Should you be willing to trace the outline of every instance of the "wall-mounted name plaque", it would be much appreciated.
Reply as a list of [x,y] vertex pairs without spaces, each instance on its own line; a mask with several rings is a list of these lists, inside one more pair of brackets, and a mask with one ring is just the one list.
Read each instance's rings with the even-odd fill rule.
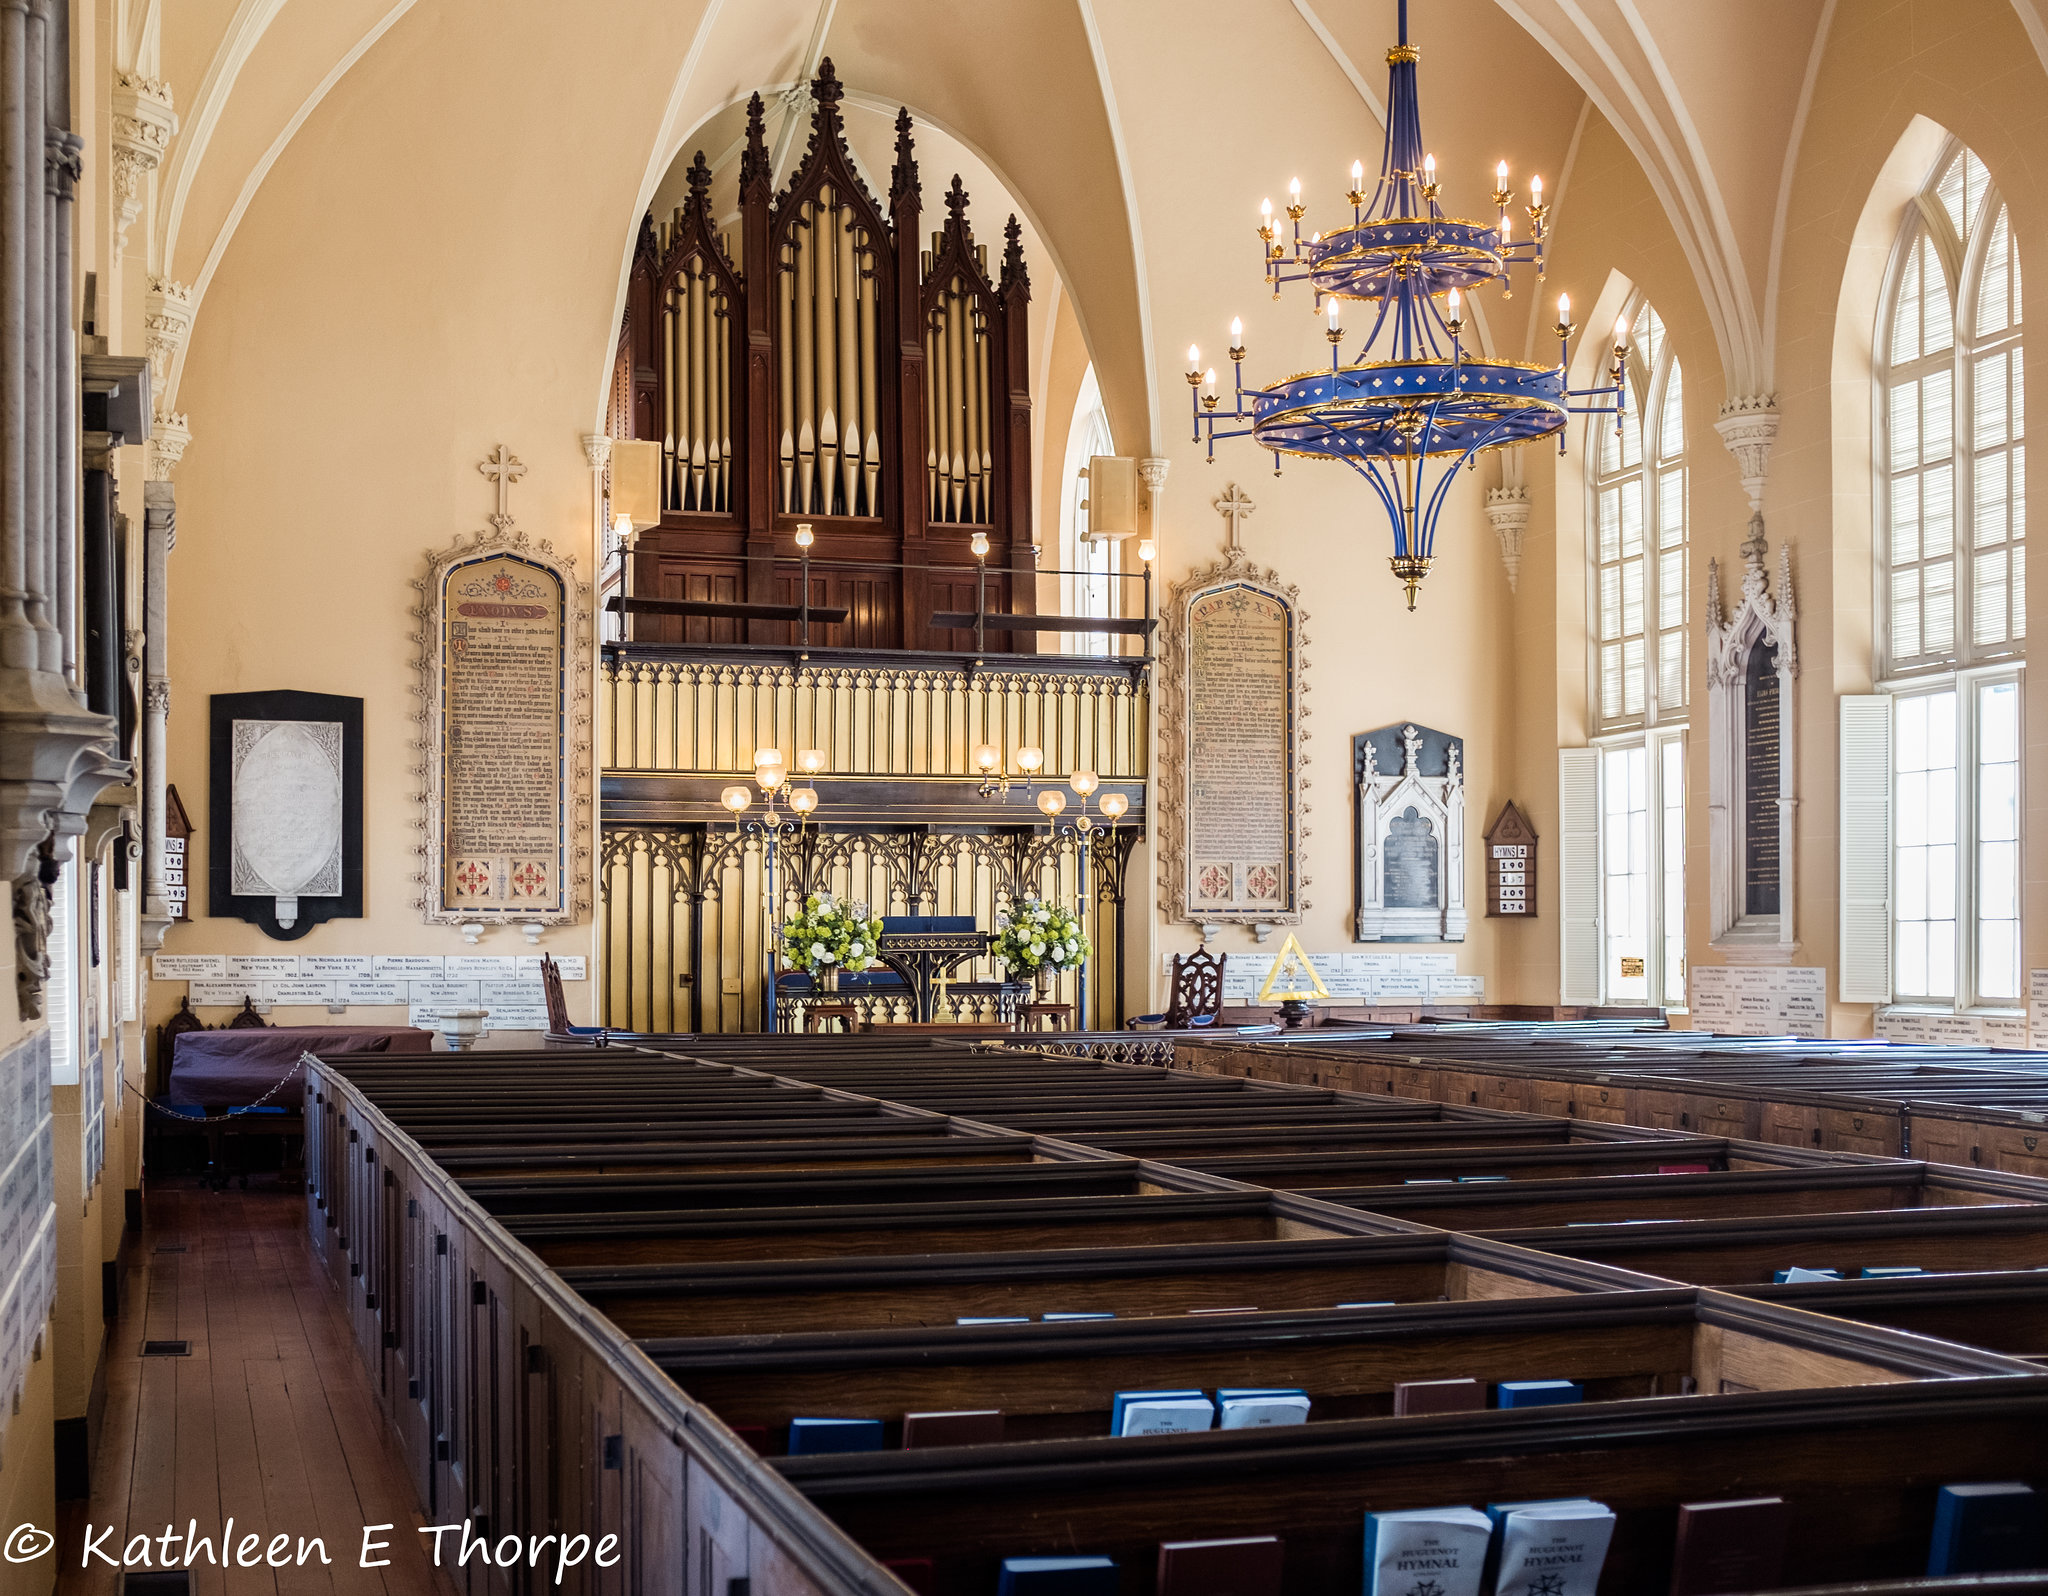
[[1513,801],[1506,803],[1486,834],[1486,916],[1491,917],[1513,917],[1533,919],[1537,916],[1537,833]]
[[583,833],[588,803],[585,750],[588,716],[588,587],[576,574],[575,560],[514,529],[505,493],[522,468],[502,450],[485,467],[499,482],[499,509],[490,531],[430,557],[420,605],[421,691],[425,713],[423,825],[427,834],[418,907],[430,923],[570,923],[587,903],[589,854]]
[[1352,758],[1357,807],[1356,849],[1358,896],[1355,938],[1363,942],[1463,941],[1467,927],[1463,877],[1465,800],[1461,738],[1408,723],[1354,736]]
[[1173,587],[1162,617],[1164,707],[1161,859],[1166,911],[1175,920],[1212,923],[1298,924],[1304,908],[1296,853],[1302,832],[1301,770],[1304,621],[1294,586],[1281,586],[1274,571],[1259,572],[1241,549],[1231,548],[1225,558]]

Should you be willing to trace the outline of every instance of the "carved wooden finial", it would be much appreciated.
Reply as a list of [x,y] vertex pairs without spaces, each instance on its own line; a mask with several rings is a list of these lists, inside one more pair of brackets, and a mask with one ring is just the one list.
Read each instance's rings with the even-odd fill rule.
[[692,199],[701,202],[707,201],[712,179],[712,174],[703,151],[699,149],[687,174],[688,187]]
[[818,76],[813,80],[811,87],[812,98],[820,105],[832,107],[835,111],[844,93],[843,87],[837,78],[832,59],[828,56],[820,60]]
[[757,91],[749,99],[747,108],[746,141],[739,172],[739,180],[742,187],[755,180],[769,181],[770,176],[769,159],[765,139],[765,108],[761,97]]
[[964,188],[960,175],[956,173],[945,196],[945,203],[950,221],[959,223],[963,229],[967,226],[966,215],[969,197]]
[[907,107],[900,107],[895,125],[896,135],[895,156],[890,195],[892,206],[907,194],[915,196],[922,193],[912,136],[913,122]]
[[1003,287],[1009,288],[1014,282],[1028,294],[1029,282],[1021,241],[1021,223],[1013,212],[1006,222],[1004,231],[1005,241],[1001,281]]

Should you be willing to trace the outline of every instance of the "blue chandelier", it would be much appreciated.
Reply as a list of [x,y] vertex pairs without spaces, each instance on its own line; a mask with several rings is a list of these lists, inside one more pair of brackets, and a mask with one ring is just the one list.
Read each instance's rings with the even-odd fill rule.
[[[1410,611],[1432,562],[1437,521],[1458,465],[1475,463],[1478,453],[1557,434],[1561,454],[1571,414],[1613,415],[1618,430],[1625,403],[1626,322],[1618,320],[1607,384],[1582,391],[1566,387],[1572,326],[1568,295],[1560,294],[1556,328],[1560,354],[1555,367],[1473,353],[1463,344],[1463,297],[1496,281],[1511,299],[1510,266],[1529,261],[1543,280],[1548,213],[1539,176],[1530,182],[1530,239],[1512,242],[1507,162],[1497,167],[1494,223],[1450,218],[1440,208],[1434,158],[1423,150],[1417,90],[1418,50],[1407,42],[1407,0],[1399,0],[1399,42],[1391,49],[1387,133],[1379,183],[1370,197],[1363,192],[1363,163],[1351,167],[1351,225],[1303,240],[1300,180],[1290,183],[1286,242],[1270,201],[1261,204],[1262,274],[1279,300],[1283,284],[1306,280],[1326,317],[1331,364],[1258,388],[1245,385],[1242,321],[1231,321],[1232,408],[1220,410],[1215,369],[1202,370],[1198,347],[1188,350],[1194,437],[1214,460],[1215,439],[1249,436],[1273,454],[1276,476],[1283,454],[1337,459],[1359,471],[1376,492],[1394,528],[1393,573],[1405,586]],[[1370,306],[1370,331],[1348,365],[1341,357],[1345,301]]]

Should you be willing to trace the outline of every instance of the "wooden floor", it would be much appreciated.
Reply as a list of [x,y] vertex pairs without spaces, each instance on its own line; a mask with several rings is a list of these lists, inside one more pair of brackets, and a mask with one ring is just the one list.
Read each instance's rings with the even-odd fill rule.
[[[212,1192],[181,1186],[148,1196],[143,1236],[129,1272],[123,1314],[109,1337],[105,1420],[88,1503],[70,1503],[60,1512],[58,1596],[116,1596],[121,1574],[102,1563],[78,1567],[86,1527],[118,1526],[104,1547],[116,1559],[132,1534],[184,1533],[191,1519],[219,1550],[223,1519],[233,1516],[235,1541],[257,1532],[266,1551],[275,1535],[323,1539],[333,1565],[225,1570],[199,1558],[192,1589],[207,1596],[309,1596],[330,1593],[454,1596],[456,1585],[429,1565],[416,1499],[393,1443],[377,1417],[366,1374],[349,1338],[340,1303],[304,1241],[304,1194],[269,1190]],[[388,1532],[390,1568],[359,1568],[364,1525],[394,1523]],[[187,1339],[191,1357],[144,1359],[144,1339]]]

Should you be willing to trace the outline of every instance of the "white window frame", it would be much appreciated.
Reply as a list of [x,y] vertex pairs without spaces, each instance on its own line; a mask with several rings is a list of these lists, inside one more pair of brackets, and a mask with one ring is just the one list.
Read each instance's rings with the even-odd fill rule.
[[[1987,253],[2001,209],[2011,212],[1988,172],[1976,213],[1966,217],[1967,239],[1959,236],[1936,191],[1965,145],[1952,139],[1934,162],[1928,180],[1910,206],[1893,249],[1880,300],[1873,366],[1873,585],[1876,692],[1890,699],[1893,722],[1886,783],[1890,802],[1888,868],[1893,874],[1886,942],[1893,1007],[1903,1012],[2003,1016],[2024,1013],[2027,972],[2022,957],[2017,995],[1985,999],[1979,990],[1980,694],[1982,688],[2011,680],[2020,691],[2019,811],[2022,849],[2018,891],[2024,936],[2025,724],[2025,634],[1991,645],[1976,644],[1974,552],[1977,465],[1975,363],[1995,350],[2025,348],[2024,313],[1993,334],[1979,337],[1976,324]],[[1899,888],[1895,878],[1898,840],[1897,707],[1900,699],[1952,691],[1957,702],[1956,978],[1953,998],[1900,992],[1897,955]],[[1907,665],[1892,660],[1891,551],[1892,547],[1891,390],[1940,369],[1945,352],[1951,374],[1954,598],[1954,647],[1941,654],[1912,656]],[[1923,237],[1932,240],[1950,300],[1951,348],[1895,367],[1892,363],[1893,332],[1901,277]],[[2013,509],[2016,525],[2024,527],[2024,493]],[[2018,438],[1993,450],[2026,445],[2023,423]],[[2025,559],[2023,533],[2010,543]]]
[[[1587,577],[1588,719],[1597,736],[1658,725],[1667,713],[1678,723],[1686,719],[1689,705],[1664,706],[1661,702],[1661,592],[1659,584],[1662,563],[1660,478],[1671,469],[1680,471],[1687,502],[1681,513],[1685,531],[1679,545],[1686,591],[1679,606],[1681,635],[1687,650],[1684,673],[1690,692],[1692,608],[1690,586],[1689,438],[1671,458],[1661,454],[1663,408],[1673,372],[1683,373],[1666,324],[1654,366],[1645,368],[1639,344],[1632,343],[1627,358],[1628,383],[1643,447],[1639,463],[1603,477],[1599,461],[1606,439],[1597,433],[1589,442],[1587,482]],[[1602,696],[1602,616],[1599,500],[1601,491],[1634,474],[1641,482],[1643,525],[1643,676],[1644,710],[1628,713],[1625,690],[1622,713],[1606,716]],[[1653,306],[1638,295],[1626,317],[1633,325]]]
[[[1115,540],[1092,540],[1087,537],[1087,468],[1091,457],[1114,455],[1114,444],[1095,372],[1091,362],[1078,389],[1065,451],[1065,489],[1061,499],[1061,570],[1072,573],[1059,577],[1063,611],[1066,615],[1111,618],[1118,615],[1120,546]],[[1105,657],[1115,653],[1109,633],[1068,633],[1062,647],[1071,654]]]
[[[1679,750],[1679,803],[1682,816],[1685,808],[1685,725],[1673,724],[1591,739],[1590,747],[1600,756],[1597,785],[1600,1002],[1603,1006],[1650,1006],[1681,1014],[1687,1010],[1685,971],[1687,952],[1683,882],[1684,857],[1669,861],[1664,845],[1663,822],[1667,794],[1664,775],[1665,751],[1675,744]],[[1621,953],[1612,945],[1616,932],[1608,921],[1606,896],[1609,868],[1607,816],[1607,754],[1638,748],[1644,750],[1646,782],[1646,860],[1645,989],[1642,995],[1619,993]],[[1668,954],[1671,927],[1666,916],[1665,891],[1668,867],[1679,874],[1681,895],[1677,927],[1680,969],[1677,1001],[1670,1001]]]
[[[1980,836],[1980,790],[1977,777],[1981,767],[1980,690],[2009,680],[2019,688],[2018,810],[2023,838],[2026,809],[2024,662],[2008,661],[1963,671],[1913,677],[1885,684],[1882,690],[1892,704],[1892,754],[1888,776],[1891,811],[1891,858],[1894,877],[1887,944],[1893,999],[1889,1006],[1903,1012],[2006,1016],[2024,1012],[2027,973],[2022,956],[2016,995],[1985,999],[1979,991],[1979,887],[1977,859]],[[1904,698],[1934,695],[1953,691],[1957,701],[1956,882],[1956,991],[1952,998],[1902,992],[1898,984],[1897,936],[1899,891],[1896,882],[1897,821],[1899,802],[1897,767],[1897,705]],[[2024,934],[2025,867],[2023,850],[2018,893]]]

